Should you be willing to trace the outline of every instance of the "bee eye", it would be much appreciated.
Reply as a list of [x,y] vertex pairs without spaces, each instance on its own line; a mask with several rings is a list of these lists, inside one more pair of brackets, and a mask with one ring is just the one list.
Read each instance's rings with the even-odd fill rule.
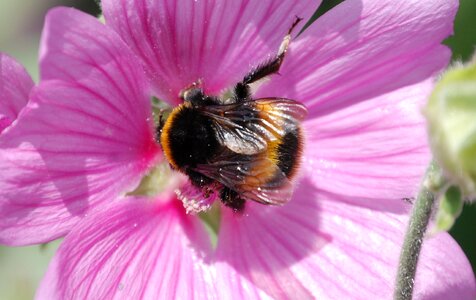
[[185,91],[183,96],[185,101],[191,102],[194,105],[199,105],[204,102],[203,101],[205,97],[202,89],[198,88],[192,88],[186,91]]

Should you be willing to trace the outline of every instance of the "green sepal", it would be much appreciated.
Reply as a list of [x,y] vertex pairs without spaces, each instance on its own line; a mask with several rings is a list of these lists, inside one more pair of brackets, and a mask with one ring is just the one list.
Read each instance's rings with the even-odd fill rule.
[[438,210],[436,214],[436,219],[434,231],[438,232],[445,231],[449,231],[461,213],[463,208],[464,203],[461,191],[457,186],[450,186],[445,192],[440,199],[440,202]]

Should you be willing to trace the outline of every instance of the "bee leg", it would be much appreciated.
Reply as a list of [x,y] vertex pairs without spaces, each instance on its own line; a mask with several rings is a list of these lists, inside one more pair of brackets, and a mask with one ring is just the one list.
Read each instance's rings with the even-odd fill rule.
[[236,212],[240,212],[244,210],[245,202],[246,201],[241,198],[240,198],[238,193],[234,191],[227,187],[223,187],[221,191],[220,192],[220,198],[222,202],[225,206],[229,207],[235,211]]
[[241,82],[237,83],[234,89],[235,98],[239,101],[248,99],[250,96],[250,84],[260,80],[272,74],[278,73],[283,61],[291,40],[291,34],[296,26],[302,19],[297,16],[287,33],[287,34],[284,38],[279,48],[277,55],[273,58],[259,65],[246,75]]

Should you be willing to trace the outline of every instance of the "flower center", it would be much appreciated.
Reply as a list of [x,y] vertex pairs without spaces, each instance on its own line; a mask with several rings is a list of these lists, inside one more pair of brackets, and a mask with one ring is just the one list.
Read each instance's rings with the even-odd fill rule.
[[160,163],[153,168],[147,175],[143,177],[138,187],[131,192],[127,193],[127,195],[154,197],[168,191],[172,191],[184,180],[182,176],[173,172],[167,163]]
[[[184,215],[188,215],[191,210],[187,208],[190,204],[184,201],[190,201],[190,199],[182,200],[179,195],[187,180],[185,176],[172,170],[167,163],[160,163],[151,170],[147,175],[143,177],[138,187],[126,195],[143,196],[153,198],[166,193],[174,193],[178,196],[174,200],[176,201],[181,200],[184,205]],[[212,246],[216,248],[221,218],[221,206],[219,202],[216,201],[205,210],[198,212],[197,215],[202,222],[209,235]],[[191,211],[194,213],[198,211]]]

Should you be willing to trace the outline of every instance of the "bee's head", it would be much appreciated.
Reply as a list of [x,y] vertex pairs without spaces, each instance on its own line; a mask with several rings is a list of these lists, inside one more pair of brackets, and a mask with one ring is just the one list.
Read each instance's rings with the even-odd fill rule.
[[205,97],[205,96],[202,89],[200,88],[191,88],[183,92],[183,97],[184,101],[190,102],[193,106],[196,106],[203,105],[203,104]]

